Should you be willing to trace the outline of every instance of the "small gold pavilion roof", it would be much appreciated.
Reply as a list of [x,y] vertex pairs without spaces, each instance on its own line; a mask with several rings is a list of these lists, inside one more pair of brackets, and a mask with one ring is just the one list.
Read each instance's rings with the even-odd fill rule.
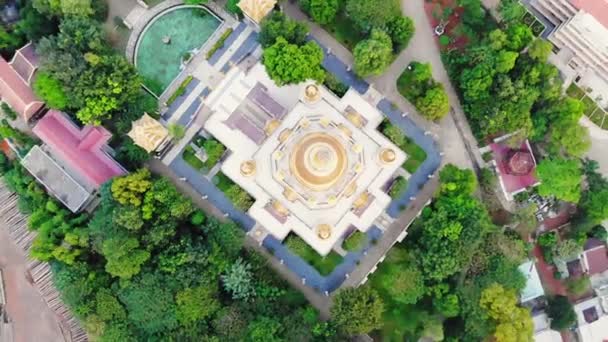
[[149,153],[157,149],[168,137],[168,130],[160,123],[145,112],[144,115],[139,119],[132,122],[132,128],[128,135],[134,142],[136,144],[144,149]]
[[276,4],[278,0],[241,0],[237,6],[242,10],[244,14],[257,23],[260,23],[264,17],[270,13]]

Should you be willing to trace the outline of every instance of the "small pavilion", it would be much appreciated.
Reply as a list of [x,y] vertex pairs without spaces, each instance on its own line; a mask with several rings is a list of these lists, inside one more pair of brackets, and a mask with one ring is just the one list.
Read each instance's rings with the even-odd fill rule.
[[277,3],[277,0],[241,0],[237,5],[248,19],[257,25],[272,11],[274,7]]
[[509,200],[513,200],[513,196],[530,188],[540,184],[535,175],[536,163],[531,147],[527,139],[517,148],[512,148],[500,141],[496,141],[489,146],[492,150],[501,187],[505,196]]
[[167,128],[166,128],[159,122],[146,113],[139,119],[132,122],[132,128],[128,134],[135,144],[141,147],[149,153],[160,150],[169,143],[169,133]]

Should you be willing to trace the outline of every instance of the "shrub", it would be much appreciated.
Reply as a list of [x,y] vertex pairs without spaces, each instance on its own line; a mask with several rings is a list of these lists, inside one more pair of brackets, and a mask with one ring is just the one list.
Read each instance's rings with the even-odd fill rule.
[[0,106],[1,109],[5,116],[9,118],[10,120],[14,120],[17,119],[18,115],[7,103],[3,102],[2,102]]
[[563,296],[556,296],[549,299],[548,302],[547,314],[551,319],[551,328],[555,330],[562,330],[567,329],[573,326],[576,322],[577,318],[572,306],[567,297]]
[[186,78],[169,98],[166,103],[168,104],[166,105],[171,105],[176,99],[184,94],[188,85],[192,82],[193,78],[194,77],[190,75],[186,77]]
[[586,293],[590,288],[591,284],[588,276],[582,276],[582,277],[575,279],[569,279],[566,284],[567,286],[568,292],[574,295],[575,296],[580,296]]
[[233,30],[232,28],[228,28],[220,37],[209,50],[206,55],[206,59],[209,60],[215,53],[215,52],[223,47],[228,37],[232,34]]
[[394,199],[396,198],[407,188],[408,182],[404,177],[400,176],[399,177],[395,179],[395,180],[391,186],[389,193],[389,196]]

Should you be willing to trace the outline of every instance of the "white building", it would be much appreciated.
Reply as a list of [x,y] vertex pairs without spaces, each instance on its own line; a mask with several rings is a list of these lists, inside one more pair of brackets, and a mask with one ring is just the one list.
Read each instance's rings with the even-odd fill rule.
[[534,326],[534,338],[533,336],[535,342],[562,342],[562,339],[560,333],[550,328],[550,321],[546,313],[541,313],[532,317]]
[[589,93],[590,97],[595,100],[601,107],[608,108],[608,2],[604,0],[529,0],[530,6],[547,21],[555,26],[549,34],[548,39],[555,46],[554,53],[550,57],[550,61],[556,65],[566,79],[566,85],[573,80]]
[[247,213],[274,236],[282,241],[292,230],[322,255],[327,255],[335,244],[354,230],[367,231],[377,218],[384,213],[391,200],[385,191],[407,156],[376,129],[383,119],[383,115],[354,90],[350,90],[340,99],[322,86],[311,83],[279,87],[270,80],[261,64],[257,64],[247,72],[234,67],[206,101],[213,113],[203,127],[232,151],[221,167],[222,172],[253,196],[256,201]]
[[598,296],[592,298],[577,304],[573,307],[577,315],[578,327],[577,334],[581,342],[604,342],[608,337],[608,293],[601,294],[598,290]]

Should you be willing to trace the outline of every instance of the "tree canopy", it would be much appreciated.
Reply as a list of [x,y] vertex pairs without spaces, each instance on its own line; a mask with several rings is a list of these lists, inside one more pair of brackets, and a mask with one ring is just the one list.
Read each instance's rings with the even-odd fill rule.
[[344,330],[347,334],[354,335],[364,334],[380,327],[384,308],[383,303],[377,292],[368,286],[355,289],[349,288],[340,290],[335,297],[331,312],[332,319],[335,321],[339,328]]
[[538,165],[536,171],[538,178],[541,183],[538,187],[538,191],[541,196],[554,196],[559,199],[577,204],[581,196],[581,190],[582,172],[579,160],[556,158],[552,159],[544,159]]
[[319,82],[323,81],[325,77],[325,71],[321,68],[321,63],[323,59],[323,53],[320,47],[314,42],[309,42],[301,46],[291,44],[282,37],[278,37],[275,43],[264,50],[263,57],[263,63],[270,78],[279,85],[295,84],[303,82],[307,80],[315,80]]
[[373,29],[369,38],[362,41],[357,44],[353,52],[354,58],[354,68],[356,73],[360,76],[364,77],[372,75],[379,75],[389,66],[392,60],[392,44],[391,39],[384,31],[377,29]]

